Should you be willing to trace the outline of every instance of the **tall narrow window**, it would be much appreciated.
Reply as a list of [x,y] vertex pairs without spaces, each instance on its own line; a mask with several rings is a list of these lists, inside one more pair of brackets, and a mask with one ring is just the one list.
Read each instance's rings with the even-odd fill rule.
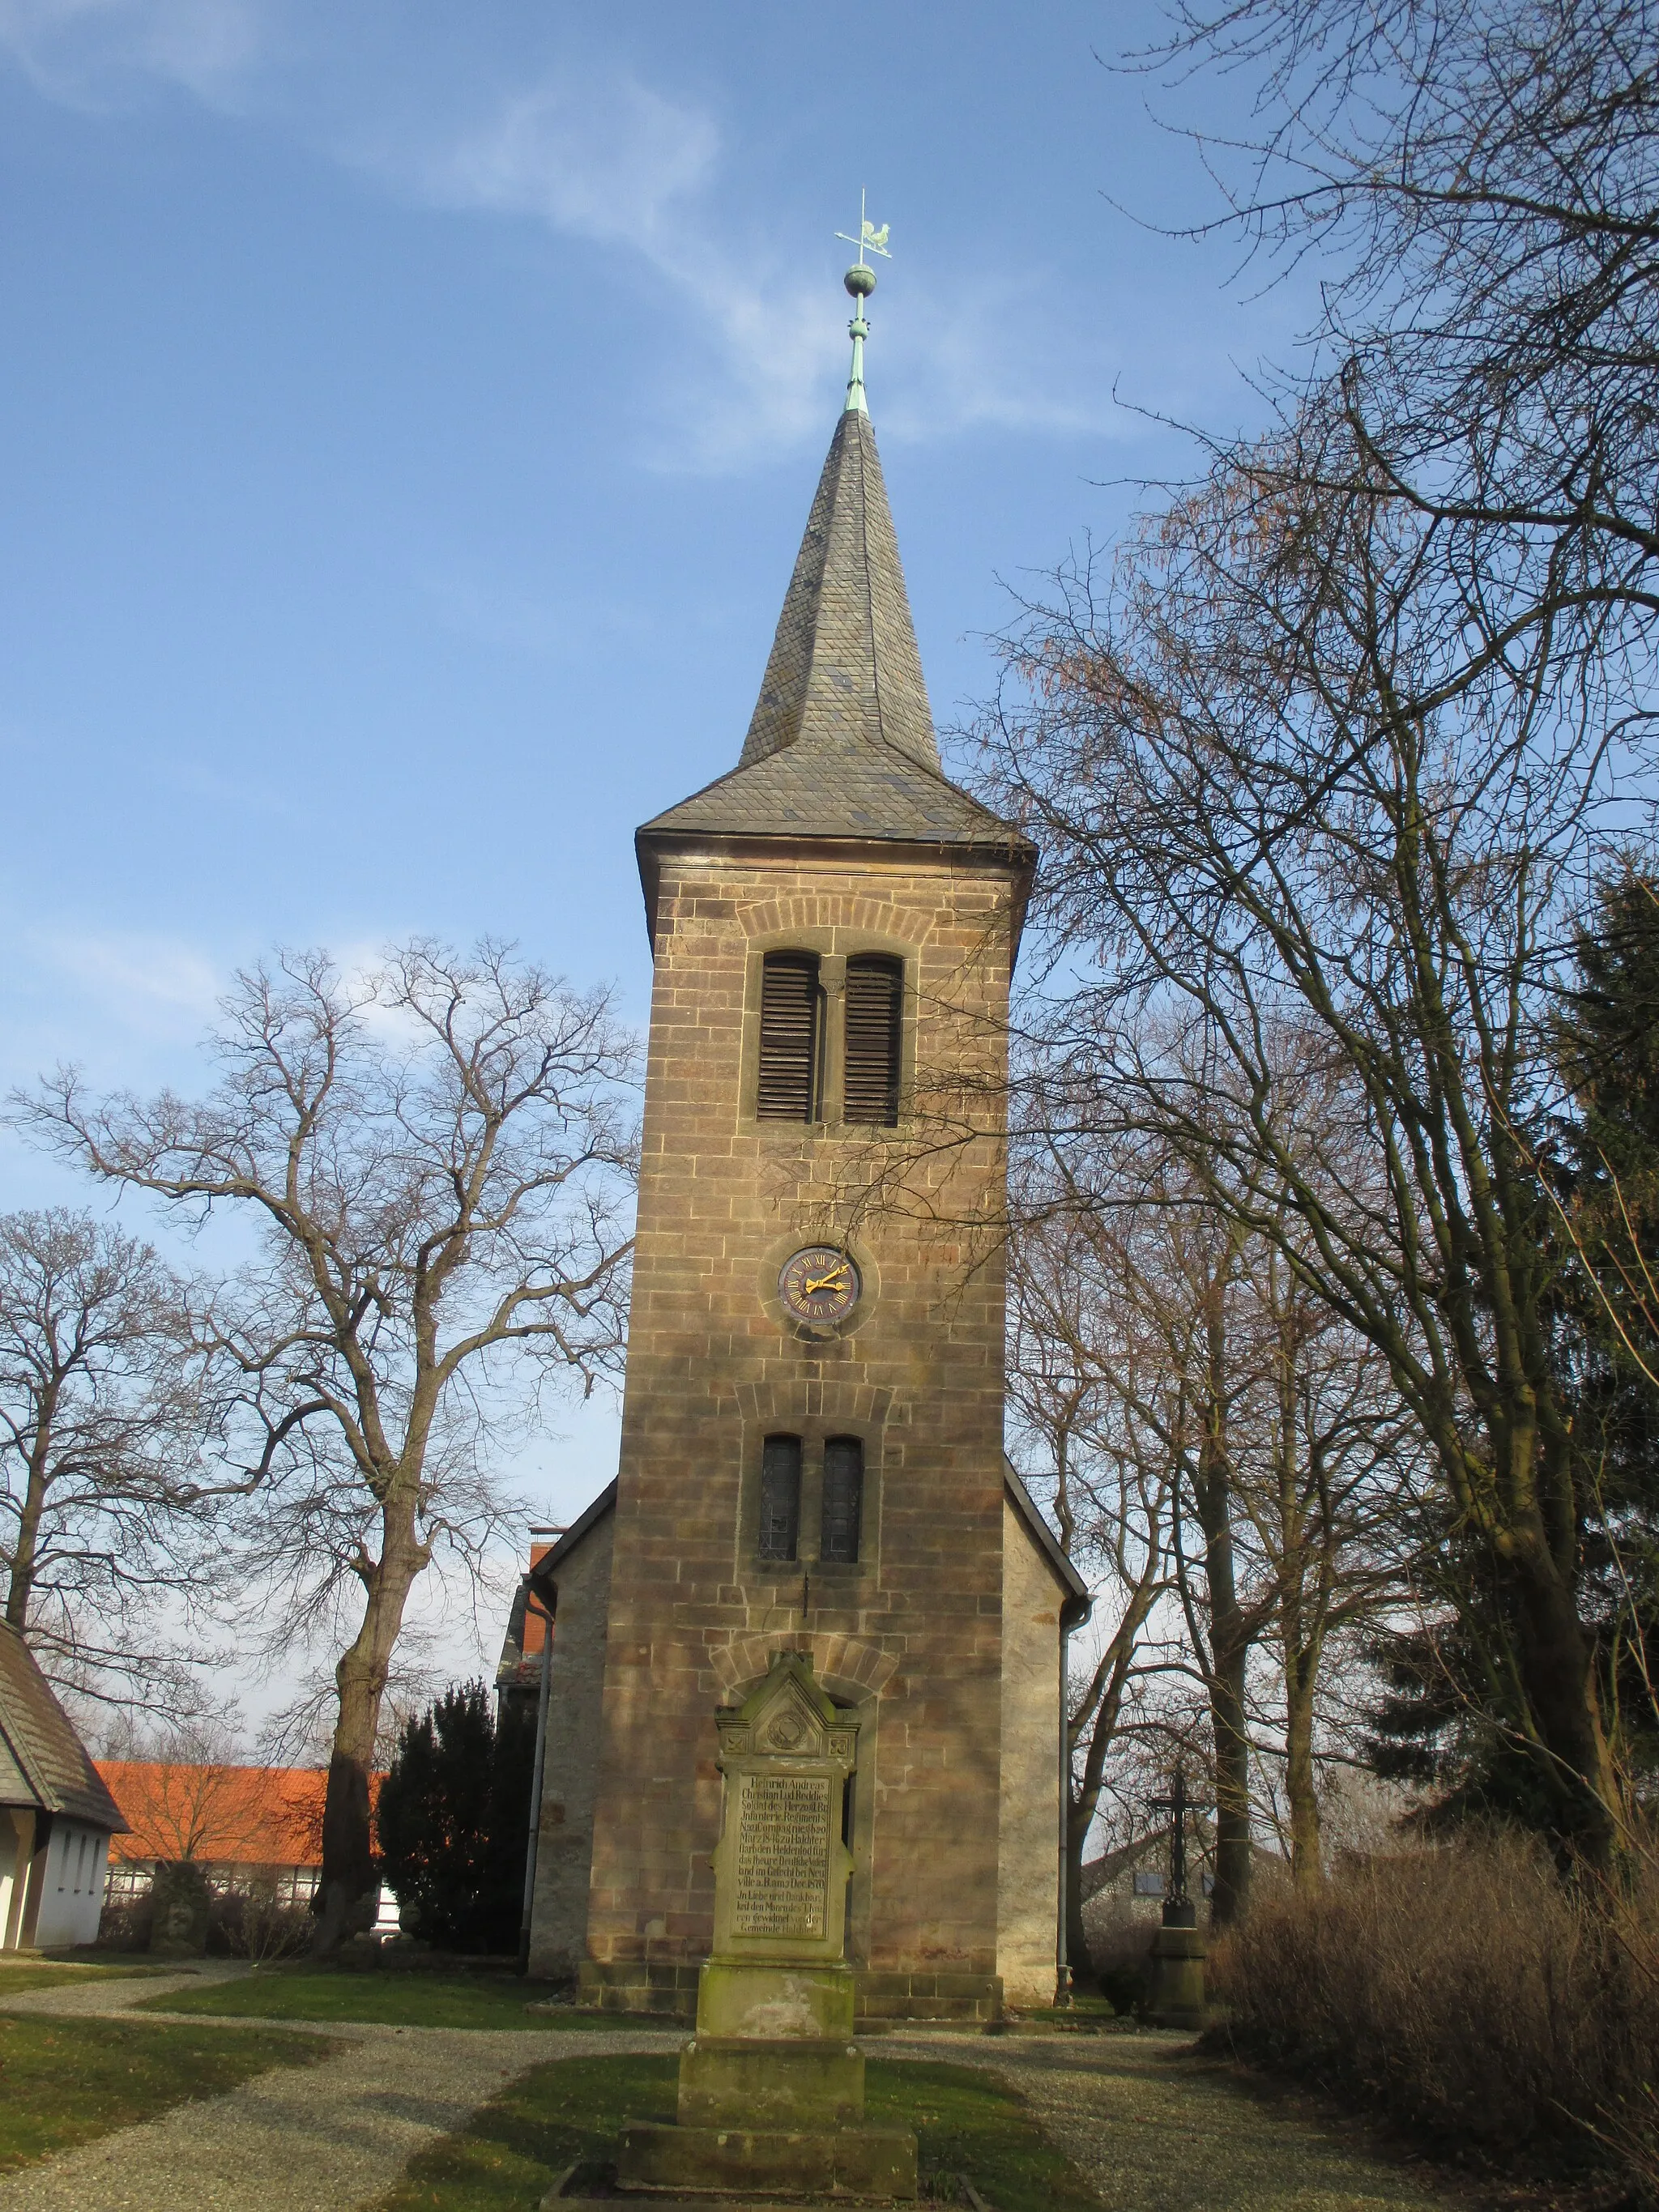
[[823,1000],[817,957],[806,953],[781,952],[764,956],[757,1109],[757,1118],[807,1122],[819,1119],[822,1060]]
[[801,1480],[802,1449],[800,1438],[782,1434],[765,1437],[763,1454],[758,1547],[761,1559],[793,1562],[797,1555]]
[[824,1446],[820,1559],[830,1564],[854,1564],[859,1558],[863,1480],[863,1446],[856,1437],[830,1437]]
[[895,1126],[898,1121],[903,969],[902,962],[881,956],[858,956],[847,961],[845,1003],[845,1059],[843,1118],[849,1122]]

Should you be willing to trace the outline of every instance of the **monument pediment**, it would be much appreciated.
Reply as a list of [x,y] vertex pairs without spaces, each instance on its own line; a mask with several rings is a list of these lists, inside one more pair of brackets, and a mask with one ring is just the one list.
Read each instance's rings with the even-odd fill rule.
[[767,1676],[736,1711],[716,1715],[722,1771],[728,1759],[763,1758],[830,1761],[850,1771],[856,1754],[857,1720],[834,1703],[814,1679],[811,1658],[803,1653],[776,1654]]
[[835,1705],[816,1681],[810,1656],[793,1651],[775,1656],[766,1678],[738,1710],[716,1715],[725,1804],[721,1836],[712,1861],[716,1873],[715,1956],[726,1959],[840,1960],[843,1955],[846,1881],[853,1862],[843,1838],[843,1796],[856,1756],[858,1720]]

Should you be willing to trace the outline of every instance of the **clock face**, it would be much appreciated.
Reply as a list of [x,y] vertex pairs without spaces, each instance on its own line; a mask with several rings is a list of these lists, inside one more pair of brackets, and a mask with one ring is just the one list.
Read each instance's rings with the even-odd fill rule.
[[862,1289],[857,1267],[847,1255],[832,1248],[813,1246],[797,1252],[785,1263],[779,1279],[779,1294],[787,1310],[798,1320],[817,1323],[836,1323],[848,1317],[857,1304]]

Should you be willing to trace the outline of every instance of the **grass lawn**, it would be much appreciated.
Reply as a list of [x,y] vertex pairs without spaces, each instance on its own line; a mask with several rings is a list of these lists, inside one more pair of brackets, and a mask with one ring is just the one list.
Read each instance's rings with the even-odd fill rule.
[[[330,2022],[365,2022],[445,2028],[549,2030],[568,2026],[589,2028],[605,2024],[591,2014],[578,2014],[565,2007],[550,2012],[529,2008],[549,2001],[547,1990],[510,1973],[446,1975],[410,1971],[372,1972],[278,1966],[230,1981],[144,2001],[149,2008],[203,2015]],[[643,2023],[635,2019],[616,2023],[635,2029]]]
[[[677,2059],[665,2057],[591,2057],[556,2062],[532,2069],[475,2113],[468,2125],[416,2157],[401,2182],[379,2201],[375,2212],[525,2212],[569,2164],[606,2153],[625,2119],[674,2118]],[[1098,2200],[1036,2129],[1017,2095],[975,2069],[949,2064],[871,2061],[867,2071],[867,2112],[872,2123],[911,2126],[919,2135],[922,2170],[965,2174],[1000,2212],[1098,2212]]]
[[977,2069],[942,2063],[876,2062],[866,2068],[866,2116],[872,2124],[908,2126],[918,2135],[921,2172],[963,2175],[1000,2212],[1098,2212],[1099,2200],[1065,2155],[1048,2142],[1017,2092]]
[[274,2066],[314,2064],[335,2048],[326,2039],[253,2030],[229,2033],[214,2028],[95,2020],[0,2016],[0,2171],[7,2171],[146,2119],[190,2100],[216,2095]]
[[1134,2033],[1139,2026],[1134,2018],[1120,2013],[1108,2000],[1097,1997],[1077,1997],[1067,2006],[1021,2008],[1018,2019],[1048,2032],[1091,2033]]

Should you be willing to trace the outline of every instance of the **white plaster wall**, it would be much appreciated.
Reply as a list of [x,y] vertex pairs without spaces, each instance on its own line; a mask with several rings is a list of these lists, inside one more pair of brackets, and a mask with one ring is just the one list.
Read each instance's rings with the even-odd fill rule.
[[1016,2006],[1052,2003],[1055,1994],[1059,1899],[1061,1596],[1050,1568],[1018,1512],[1005,1499],[1001,1700],[1001,1763],[999,1848],[998,1966],[1005,2002]]
[[0,1948],[5,1948],[11,1926],[17,1879],[20,1838],[9,1809],[0,1809]]
[[107,1871],[108,1833],[56,1815],[48,1843],[40,1907],[33,1940],[41,1948],[93,1942],[96,1938]]
[[532,1901],[529,1967],[533,1975],[556,1977],[575,1973],[585,1958],[599,1764],[607,1613],[611,1583],[614,1513],[608,1513],[588,1533],[558,1572],[535,1883]]

